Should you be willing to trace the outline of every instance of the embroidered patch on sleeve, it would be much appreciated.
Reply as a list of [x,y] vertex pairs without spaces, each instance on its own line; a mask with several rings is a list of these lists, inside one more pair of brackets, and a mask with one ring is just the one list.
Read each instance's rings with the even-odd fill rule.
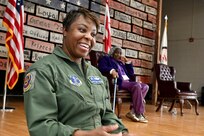
[[35,72],[31,72],[29,73],[25,76],[24,81],[23,89],[24,93],[33,88],[34,86],[35,74],[36,76]]
[[69,82],[74,85],[77,86],[81,86],[82,84],[81,80],[75,75],[71,75],[70,77],[69,75]]

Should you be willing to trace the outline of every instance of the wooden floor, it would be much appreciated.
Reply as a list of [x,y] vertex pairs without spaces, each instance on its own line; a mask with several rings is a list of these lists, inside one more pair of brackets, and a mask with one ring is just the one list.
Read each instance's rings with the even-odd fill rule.
[[[163,109],[163,112],[155,112],[156,107],[153,105],[147,105],[146,108],[146,114],[148,118],[149,122],[147,124],[135,122],[133,122],[126,118],[125,115],[128,111],[128,103],[126,103],[123,108],[124,109],[122,113],[122,120],[131,133],[135,133],[138,136],[192,136],[204,136],[204,107],[199,106],[199,111],[200,115],[199,116],[195,115],[194,109],[184,109],[184,116],[180,116],[179,108],[178,110],[177,108],[177,114],[175,115],[171,115],[173,114],[167,112],[167,109]],[[0,112],[0,136],[29,136],[26,124],[25,116],[23,106],[23,102],[22,98],[20,98],[16,100],[10,99],[7,102],[7,107],[15,107],[15,110],[12,112]],[[0,103],[2,107],[2,101]]]

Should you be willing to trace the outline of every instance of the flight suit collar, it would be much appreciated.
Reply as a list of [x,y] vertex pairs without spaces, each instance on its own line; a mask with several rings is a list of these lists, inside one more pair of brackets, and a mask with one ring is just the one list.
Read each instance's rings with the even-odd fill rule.
[[53,52],[54,55],[55,53],[55,55],[64,59],[69,59],[70,61],[70,57],[63,51],[61,47],[56,47]]
[[[63,51],[61,47],[56,47],[53,52],[53,54],[54,54],[59,57],[65,60],[67,60],[71,62],[73,62],[67,54]],[[82,62],[85,69],[85,72],[88,67],[88,63],[84,60],[86,59],[82,58]],[[74,63],[75,63],[75,62],[74,61]]]

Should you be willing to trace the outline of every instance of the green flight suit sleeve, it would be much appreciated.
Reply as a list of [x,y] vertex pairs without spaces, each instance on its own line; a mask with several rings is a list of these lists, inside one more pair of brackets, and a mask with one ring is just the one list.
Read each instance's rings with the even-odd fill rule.
[[109,99],[106,100],[106,111],[102,118],[102,123],[103,125],[118,124],[119,128],[115,131],[112,133],[116,133],[123,132],[121,133],[128,132],[128,129],[126,128],[125,127],[121,121],[116,115],[117,114],[113,113],[110,101],[110,95],[109,86],[107,78],[105,78],[105,82],[107,93],[107,95]]
[[32,70],[26,74],[25,80],[24,83],[24,104],[27,121],[30,136],[71,136],[75,130],[79,129],[78,128],[74,128],[70,126],[62,124],[62,123],[58,121],[58,107],[55,90],[55,79],[54,75],[55,75],[53,71],[44,69],[40,69],[36,70]]

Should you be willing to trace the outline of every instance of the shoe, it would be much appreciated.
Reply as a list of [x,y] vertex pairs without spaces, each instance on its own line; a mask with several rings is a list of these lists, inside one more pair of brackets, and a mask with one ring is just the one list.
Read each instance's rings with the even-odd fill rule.
[[139,114],[135,116],[139,119],[139,122],[143,123],[147,123],[148,121],[142,114]]
[[128,112],[126,115],[126,117],[132,120],[133,121],[138,122],[139,120],[134,113]]
[[146,119],[148,119],[148,116],[145,116],[143,113],[142,116]]
[[143,98],[143,103],[146,104],[146,100],[144,99]]

